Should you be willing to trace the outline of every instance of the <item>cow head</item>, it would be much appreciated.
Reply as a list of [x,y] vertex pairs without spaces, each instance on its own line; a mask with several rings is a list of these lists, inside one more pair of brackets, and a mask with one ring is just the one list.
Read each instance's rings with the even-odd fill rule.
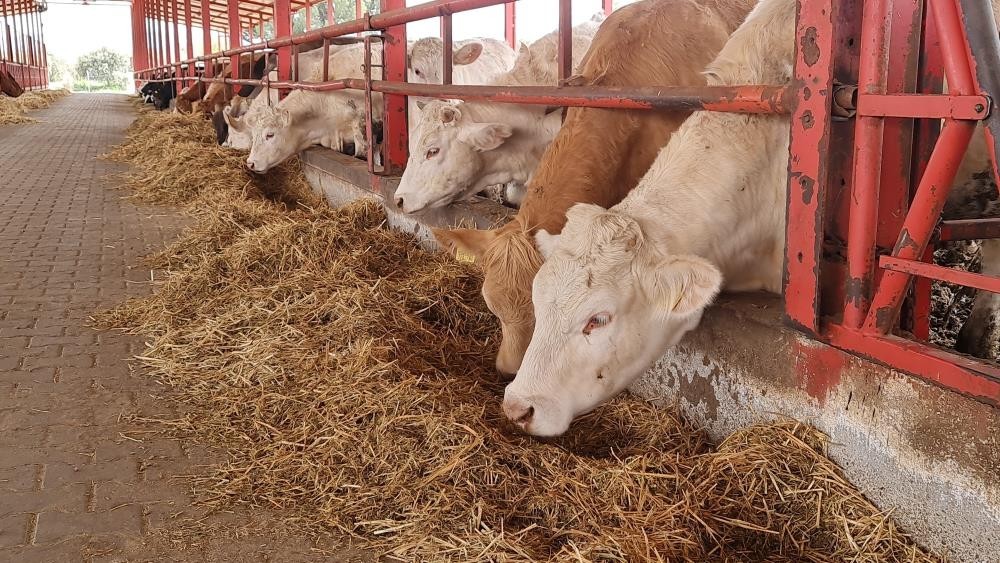
[[566,431],[573,419],[613,397],[644,373],[662,354],[699,323],[702,312],[718,292],[722,280],[720,272],[711,263],[692,255],[669,255],[645,243],[642,228],[632,217],[589,204],[577,204],[567,213],[567,223],[561,235],[537,234],[537,242],[545,260],[533,282],[535,325],[533,335],[515,380],[506,387],[503,408],[506,416],[526,432],[538,436],[556,436]]
[[[251,171],[262,174],[305,148],[302,137],[302,128],[295,125],[293,117],[287,109],[276,107],[266,106],[261,108],[256,117],[256,121],[251,130],[251,149],[247,161],[247,166]],[[241,121],[227,117],[227,121],[232,129],[243,132],[245,125]]]
[[[435,37],[417,39],[410,50],[409,60],[410,66],[408,81],[412,83],[437,84],[443,83],[442,65],[443,55],[443,44],[442,39]],[[458,66],[471,64],[478,60],[483,51],[483,43],[476,41],[470,41],[453,52],[453,65]]]
[[433,101],[423,107],[414,132],[417,140],[394,197],[396,205],[405,213],[413,213],[424,209],[444,206],[469,194],[469,190],[475,188],[485,166],[483,153],[497,149],[512,135],[513,131],[509,125],[501,123],[481,123],[463,115],[462,105],[448,102]]
[[531,296],[532,282],[542,262],[542,258],[535,246],[532,234],[516,217],[500,229],[489,230],[461,229],[445,230],[433,229],[434,235],[442,247],[463,261],[474,262],[482,268],[484,275],[482,295],[490,311],[501,321],[502,338],[496,360],[496,367],[499,372],[512,375],[517,372],[530,341],[534,324]]

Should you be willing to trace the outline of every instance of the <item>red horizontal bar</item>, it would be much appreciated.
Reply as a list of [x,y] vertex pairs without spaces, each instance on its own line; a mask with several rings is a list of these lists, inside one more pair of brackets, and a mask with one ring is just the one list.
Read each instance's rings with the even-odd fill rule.
[[839,325],[832,324],[825,327],[824,335],[830,344],[886,365],[891,368],[901,370],[938,385],[994,406],[1000,406],[1000,369],[976,359],[892,335],[880,336],[854,331]]
[[880,267],[889,270],[896,271],[975,288],[1000,294],[1000,278],[976,273],[953,269],[933,264],[889,256],[882,256],[879,261]]
[[[518,87],[421,84],[413,84],[402,82],[372,81],[372,90],[384,93],[497,102],[579,107],[595,107],[628,109],[704,110],[763,114],[788,113],[794,91],[786,87],[753,85],[745,86],[730,86],[633,88],[551,87],[540,86]],[[349,88],[364,89],[364,79],[344,79]]]
[[981,120],[990,113],[990,99],[980,95],[958,96],[922,94],[865,94],[858,91],[857,112],[858,116],[920,118],[950,118],[968,120]]
[[[490,86],[415,84],[402,82],[372,81],[373,91],[391,94],[541,105],[579,107],[595,107],[625,109],[654,109],[684,111],[702,110],[762,114],[785,113],[789,112],[789,96],[793,94],[788,88],[773,86],[736,86],[633,88],[545,87],[506,87]],[[179,77],[149,80],[149,82],[165,82],[174,80],[256,86],[266,84],[273,88],[318,91],[330,91],[344,89],[365,90],[364,79],[347,79],[324,83],[312,83],[223,78],[217,77]]]
[[939,229],[938,241],[972,240],[1000,238],[1000,218],[954,220],[941,222]]

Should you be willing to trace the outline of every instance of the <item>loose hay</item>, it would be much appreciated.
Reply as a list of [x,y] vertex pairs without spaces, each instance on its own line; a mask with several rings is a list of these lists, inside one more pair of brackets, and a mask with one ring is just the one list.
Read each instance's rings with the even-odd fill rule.
[[48,107],[57,99],[69,94],[68,90],[50,90],[28,91],[16,98],[0,95],[0,125],[31,123],[39,121],[24,114],[25,112]]
[[761,425],[736,433],[713,450],[703,435],[669,411],[632,398],[620,398],[575,423],[568,436],[542,443],[511,431],[499,410],[503,387],[491,368],[499,331],[479,295],[480,279],[472,267],[418,248],[412,237],[386,229],[384,213],[372,202],[339,209],[284,210],[270,203],[228,197],[198,210],[201,222],[151,261],[168,274],[153,296],[132,300],[98,317],[100,324],[147,336],[149,346],[140,359],[158,379],[174,388],[188,413],[183,419],[163,422],[162,428],[227,448],[230,460],[191,480],[202,503],[223,509],[241,503],[283,509],[304,528],[347,533],[378,550],[410,560],[499,561],[933,561],[847,482],[823,453],[823,438],[817,431],[794,423]]
[[292,158],[265,175],[253,174],[244,167],[247,154],[217,145],[214,131],[210,123],[200,114],[182,114],[173,112],[143,111],[128,129],[126,142],[105,156],[109,160],[130,163],[136,168],[124,178],[138,200],[153,203],[202,206],[211,205],[213,199],[239,197],[266,197],[293,206],[315,207],[323,204],[322,199],[313,192],[302,173],[299,158]]

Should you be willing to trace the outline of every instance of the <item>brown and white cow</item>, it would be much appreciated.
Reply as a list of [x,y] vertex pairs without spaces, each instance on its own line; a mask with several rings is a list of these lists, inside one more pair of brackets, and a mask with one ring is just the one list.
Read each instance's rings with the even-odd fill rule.
[[[564,227],[566,210],[578,201],[607,207],[616,204],[639,182],[671,135],[689,114],[685,112],[652,112],[590,108],[570,108],[561,130],[542,158],[517,215],[502,228],[491,230],[459,229],[434,231],[439,242],[447,249],[471,254],[484,270],[483,295],[492,312],[501,320],[503,337],[496,364],[499,371],[512,374],[518,370],[534,326],[531,298],[531,283],[543,260],[534,245],[534,234],[540,229],[557,234]],[[600,87],[652,86],[657,85],[695,86],[706,84],[702,72],[750,10],[754,0],[646,0],[615,11],[595,37],[580,76],[581,81]],[[634,57],[623,57],[621,53],[634,53]]]
[[[619,204],[607,209],[596,204],[577,204],[570,209],[560,235],[539,231],[536,240],[545,259],[533,282],[534,332],[515,380],[506,388],[503,407],[507,416],[529,434],[548,436],[565,433],[572,420],[623,390],[700,321],[701,314],[720,289],[780,291],[783,261],[789,118],[785,116],[696,112],[674,133],[638,186]],[[709,67],[707,78],[712,85],[787,84],[791,78],[794,44],[795,0],[763,0],[739,27]]]

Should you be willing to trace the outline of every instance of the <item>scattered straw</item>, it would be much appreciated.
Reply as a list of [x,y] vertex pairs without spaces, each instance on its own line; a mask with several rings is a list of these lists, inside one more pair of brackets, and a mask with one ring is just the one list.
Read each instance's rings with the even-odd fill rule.
[[54,101],[70,93],[68,90],[50,90],[28,91],[16,98],[0,95],[0,125],[31,123],[39,121],[24,114],[28,111],[46,108],[50,106]]
[[245,168],[246,153],[218,146],[211,123],[200,114],[184,114],[162,111],[143,111],[128,129],[126,142],[107,154],[106,159],[134,164],[134,170],[126,176],[126,182],[138,199],[147,202],[176,205],[203,204],[208,200],[236,196],[267,197],[295,206],[315,207],[322,204],[322,199],[314,193],[303,176],[298,158],[291,159],[264,175],[253,174]]
[[[420,249],[412,237],[386,228],[381,207],[361,202],[335,211],[321,206],[291,210],[259,198],[243,199],[239,181],[228,183],[224,194],[163,180],[163,171],[152,194],[157,201],[183,201],[207,193],[194,208],[200,221],[175,243],[148,260],[167,274],[152,296],[134,299],[95,318],[99,324],[146,336],[149,344],[140,360],[156,378],[173,388],[186,413],[182,419],[156,422],[154,428],[226,448],[229,460],[190,480],[202,504],[224,510],[242,504],[282,510],[300,529],[322,534],[349,534],[367,546],[405,560],[462,561],[934,561],[848,483],[824,453],[823,435],[796,422],[760,425],[735,433],[716,448],[670,410],[624,396],[582,418],[561,439],[541,442],[512,431],[499,410],[503,386],[491,366],[499,331],[478,293],[481,281],[475,268]],[[186,173],[216,178],[213,171],[196,169]]]

